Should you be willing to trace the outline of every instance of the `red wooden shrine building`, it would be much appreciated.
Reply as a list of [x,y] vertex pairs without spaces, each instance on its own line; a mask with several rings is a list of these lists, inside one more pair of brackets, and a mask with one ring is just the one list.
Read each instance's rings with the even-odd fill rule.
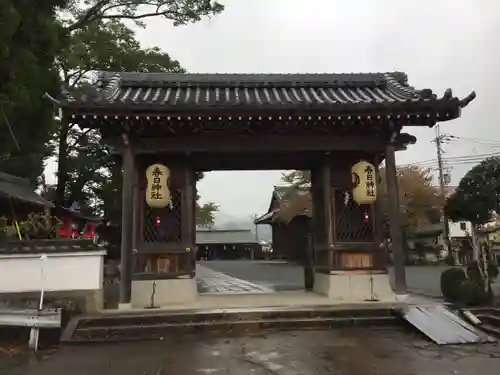
[[[449,89],[440,97],[428,89],[418,90],[409,86],[405,73],[341,74],[221,74],[119,73],[105,72],[100,74],[95,89],[78,98],[63,98],[61,102],[65,120],[77,123],[83,128],[99,128],[104,139],[123,160],[122,250],[121,303],[142,306],[149,305],[152,283],[155,279],[157,305],[197,299],[195,276],[195,171],[285,169],[310,170],[312,175],[312,242],[308,260],[314,267],[314,290],[333,299],[365,299],[371,279],[379,297],[392,294],[388,281],[374,186],[362,191],[352,178],[352,169],[361,162],[369,166],[370,173],[359,171],[363,183],[377,180],[377,166],[385,159],[390,200],[390,226],[396,266],[396,293],[405,293],[404,275],[401,232],[396,190],[395,152],[415,142],[415,138],[403,132],[403,127],[430,126],[459,117],[462,109],[475,97],[474,92],[464,99],[454,97]],[[368,224],[357,219],[366,212],[373,218]]]

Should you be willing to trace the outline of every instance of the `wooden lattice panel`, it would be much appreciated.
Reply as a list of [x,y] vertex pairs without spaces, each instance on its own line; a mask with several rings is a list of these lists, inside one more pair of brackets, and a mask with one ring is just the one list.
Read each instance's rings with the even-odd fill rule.
[[142,238],[144,243],[180,243],[181,239],[181,217],[182,213],[181,204],[181,193],[178,189],[172,192],[172,207],[161,208],[161,209],[147,207],[145,208],[142,232]]
[[[371,206],[369,205],[359,205],[353,201],[351,194],[349,190],[339,190],[335,190],[335,224],[336,242],[369,242],[374,240],[374,227]],[[368,215],[368,220],[365,220],[365,215]]]

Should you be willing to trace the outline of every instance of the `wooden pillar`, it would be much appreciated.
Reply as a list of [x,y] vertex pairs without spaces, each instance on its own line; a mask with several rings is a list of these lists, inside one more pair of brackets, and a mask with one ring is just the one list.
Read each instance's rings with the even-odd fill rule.
[[311,170],[311,185],[313,204],[313,216],[312,227],[315,264],[318,269],[330,269],[332,265],[333,228],[331,186],[331,169],[329,164],[325,161],[322,165],[315,169]]
[[181,241],[186,251],[189,249],[189,259],[191,270],[194,275],[196,260],[196,217],[195,213],[196,195],[195,188],[196,180],[195,172],[191,169],[189,164],[187,162],[182,169],[182,190],[181,213]]
[[387,144],[385,153],[386,179],[388,194],[388,211],[392,249],[394,261],[395,283],[395,290],[396,294],[406,294],[407,290],[405,268],[405,258],[401,220],[402,220],[400,211],[399,196],[395,155],[394,144]]
[[132,220],[133,221],[132,228],[132,254],[133,252],[132,261],[132,274],[138,270],[138,263],[139,261],[135,255],[137,253],[137,249],[140,238],[141,224],[141,220],[140,216],[141,212],[141,198],[144,199],[141,194],[141,190],[139,172],[138,168],[134,168],[133,179],[134,180],[133,187]]
[[384,232],[385,214],[382,202],[380,198],[381,193],[380,184],[380,171],[378,166],[380,165],[380,161],[377,157],[374,162],[376,169],[376,176],[378,191],[379,198],[374,202],[372,210],[374,219],[374,237],[379,247],[374,255],[373,260],[373,267],[378,270],[387,270],[387,255],[386,248],[384,245]]
[[324,217],[323,230],[325,233],[325,251],[328,251],[328,266],[331,268],[333,265],[333,261],[334,252],[333,254],[334,230],[334,221],[332,191],[332,184],[331,167],[329,163],[325,163],[322,167],[322,190],[324,206],[323,205]]
[[134,182],[134,178],[136,171],[134,156],[128,143],[128,139],[125,137],[126,146],[123,152],[122,199],[122,216],[121,239],[121,266],[120,289],[120,303],[127,304],[131,302],[131,288],[133,257],[133,221]]

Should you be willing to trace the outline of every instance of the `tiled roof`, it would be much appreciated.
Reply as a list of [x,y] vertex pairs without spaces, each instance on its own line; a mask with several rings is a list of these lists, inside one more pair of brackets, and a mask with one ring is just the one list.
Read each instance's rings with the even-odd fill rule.
[[276,198],[280,200],[286,197],[287,195],[296,190],[296,188],[292,186],[274,186],[273,194],[277,197]]
[[439,98],[429,89],[417,90],[408,85],[406,74],[397,72],[391,73],[349,74],[188,74],[166,73],[122,73],[104,72],[99,75],[96,89],[89,91],[77,99],[68,98],[67,103],[71,108],[100,109],[123,109],[134,110],[145,109],[153,111],[177,111],[198,109],[203,110],[214,109],[256,107],[260,109],[313,109],[331,112],[345,110],[346,105],[364,108],[368,105],[417,104],[424,104],[428,107],[433,105],[449,105],[455,108],[463,107],[476,97],[474,93],[462,100],[452,96],[451,90],[447,90],[443,97]]
[[308,194],[309,189],[305,188],[299,188],[292,186],[274,186],[273,193],[273,199],[277,199],[279,204],[279,208],[272,209],[272,200],[268,212],[255,219],[254,222],[256,224],[268,224],[272,223],[274,216],[279,212],[284,202],[286,205],[286,201],[300,195]]
[[196,242],[198,245],[209,244],[248,244],[257,243],[256,237],[253,232],[249,229],[206,229],[208,230],[197,229],[196,234]]
[[275,209],[277,210],[269,211],[254,220],[254,224],[271,224],[273,220],[274,215],[279,211],[279,209]]
[[52,203],[46,200],[34,191],[36,189],[29,185],[29,181],[25,179],[21,178],[8,174],[0,172],[0,198],[2,196],[45,207],[53,207]]

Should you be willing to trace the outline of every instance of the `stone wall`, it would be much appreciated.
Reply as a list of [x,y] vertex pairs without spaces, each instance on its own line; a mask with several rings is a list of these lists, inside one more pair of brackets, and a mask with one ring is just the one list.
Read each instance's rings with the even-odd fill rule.
[[[44,298],[44,302],[43,306],[47,308],[62,308],[66,315],[72,316],[84,314],[91,314],[95,313],[103,308],[103,295],[102,291],[69,291],[65,292],[46,292]],[[40,292],[27,292],[29,293],[0,294],[0,308],[23,309],[37,309],[39,305]]]

